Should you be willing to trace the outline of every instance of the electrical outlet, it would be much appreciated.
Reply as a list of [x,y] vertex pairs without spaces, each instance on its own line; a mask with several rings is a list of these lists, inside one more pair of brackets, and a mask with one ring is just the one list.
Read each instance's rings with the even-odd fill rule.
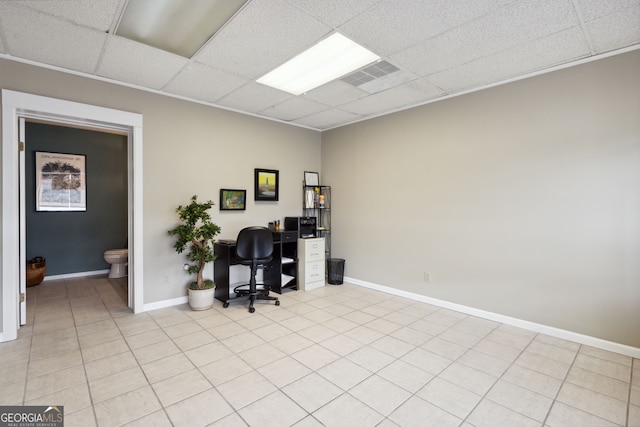
[[424,281],[428,283],[431,283],[432,278],[431,277],[431,273],[427,272],[424,272]]

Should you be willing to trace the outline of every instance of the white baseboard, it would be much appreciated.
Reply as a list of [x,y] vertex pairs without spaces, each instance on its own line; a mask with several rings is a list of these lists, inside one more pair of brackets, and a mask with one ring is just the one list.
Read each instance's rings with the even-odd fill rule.
[[532,331],[571,341],[635,358],[640,358],[640,348],[638,348],[577,333],[524,320],[482,310],[467,306],[433,298],[418,294],[349,277],[344,277],[344,282],[418,301],[482,318],[525,329]]
[[74,278],[93,276],[107,274],[109,273],[109,268],[104,270],[100,270],[83,272],[64,274],[49,276],[45,276],[43,280],[44,281],[56,280]]
[[[577,333],[495,313],[418,294],[349,277],[344,277],[344,282],[402,297],[486,319],[563,339],[636,358],[640,358],[640,348],[630,346]],[[144,304],[144,312],[188,303],[188,296]]]
[[144,303],[143,310],[144,312],[170,307],[183,304],[188,303],[188,296],[184,296],[182,297],[166,300],[145,304]]

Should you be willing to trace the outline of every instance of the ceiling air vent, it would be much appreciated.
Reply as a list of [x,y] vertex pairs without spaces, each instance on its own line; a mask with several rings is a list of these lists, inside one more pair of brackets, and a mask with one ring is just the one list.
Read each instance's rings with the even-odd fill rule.
[[357,87],[363,84],[393,73],[399,71],[398,68],[386,61],[379,61],[360,70],[350,74],[341,79],[347,83]]
[[348,75],[342,78],[341,80],[363,91],[373,94],[390,88],[416,78],[410,74],[403,71],[386,61],[380,61]]

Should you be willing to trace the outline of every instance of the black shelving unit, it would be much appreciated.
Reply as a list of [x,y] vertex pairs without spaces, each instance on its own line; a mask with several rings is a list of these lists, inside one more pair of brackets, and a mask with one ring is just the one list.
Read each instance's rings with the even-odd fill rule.
[[303,185],[303,216],[314,216],[317,220],[316,237],[324,237],[325,241],[325,256],[327,259],[331,257],[331,187],[319,185],[317,186],[309,186]]

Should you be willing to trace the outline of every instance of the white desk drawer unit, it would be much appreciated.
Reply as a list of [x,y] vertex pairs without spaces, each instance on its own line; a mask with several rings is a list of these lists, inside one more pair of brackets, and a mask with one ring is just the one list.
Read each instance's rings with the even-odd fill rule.
[[307,238],[298,240],[299,276],[300,283],[298,289],[305,290],[311,290],[325,285],[325,243],[324,238]]

